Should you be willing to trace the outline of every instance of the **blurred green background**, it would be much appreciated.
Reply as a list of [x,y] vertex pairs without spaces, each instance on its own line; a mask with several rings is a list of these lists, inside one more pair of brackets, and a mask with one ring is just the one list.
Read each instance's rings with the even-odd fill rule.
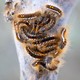
[[[12,25],[11,27],[10,23],[5,22],[4,19],[3,15],[4,7],[4,0],[1,1],[1,0],[0,1],[0,80],[19,80],[19,64],[18,60],[15,46],[12,32]],[[69,29],[70,27],[69,38],[70,42],[70,46],[68,50],[66,55],[65,55],[64,59],[66,63],[64,65],[60,70],[59,75],[59,79],[57,80],[80,80],[80,0],[79,1],[73,10],[70,16],[68,23],[70,25]]]

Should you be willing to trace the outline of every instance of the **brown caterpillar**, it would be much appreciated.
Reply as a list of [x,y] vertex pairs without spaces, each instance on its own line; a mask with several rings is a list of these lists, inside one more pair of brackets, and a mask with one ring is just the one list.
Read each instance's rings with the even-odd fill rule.
[[[26,52],[27,50],[30,55],[31,56],[37,60],[32,64],[35,67],[39,65],[43,67],[45,69],[52,71],[57,69],[60,62],[58,58],[61,54],[63,50],[66,45],[67,41],[66,40],[65,33],[66,35],[66,30],[65,28],[61,28],[60,31],[59,31],[55,33],[54,34],[55,29],[56,28],[54,28],[56,24],[61,17],[62,16],[62,12],[59,8],[52,5],[46,5],[46,8],[43,13],[42,13],[38,11],[34,13],[30,14],[18,14],[14,15],[13,22],[16,34],[17,39],[22,43],[26,45],[25,46]],[[53,32],[50,32],[51,29],[53,29]]]

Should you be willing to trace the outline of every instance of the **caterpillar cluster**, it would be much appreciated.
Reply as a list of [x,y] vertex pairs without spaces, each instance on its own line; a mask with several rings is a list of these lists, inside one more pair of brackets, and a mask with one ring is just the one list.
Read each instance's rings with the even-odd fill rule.
[[[60,30],[55,33],[54,32],[56,28],[54,28],[55,26],[58,22],[58,21],[61,17],[63,13],[59,8],[54,6],[55,5],[45,5],[45,9],[46,8],[43,13],[39,11],[35,12],[36,13],[24,14],[15,14],[13,18],[13,22],[15,30],[16,36],[16,37],[21,43],[25,45],[25,48],[28,53],[31,57],[35,58],[37,60],[31,65],[34,67],[38,66],[42,66],[43,68],[48,70],[53,71],[57,69],[60,62],[59,57],[62,53],[63,50],[67,43],[65,33],[66,35],[66,30],[65,28],[61,28]],[[53,29],[53,32],[50,32],[51,29]]]

